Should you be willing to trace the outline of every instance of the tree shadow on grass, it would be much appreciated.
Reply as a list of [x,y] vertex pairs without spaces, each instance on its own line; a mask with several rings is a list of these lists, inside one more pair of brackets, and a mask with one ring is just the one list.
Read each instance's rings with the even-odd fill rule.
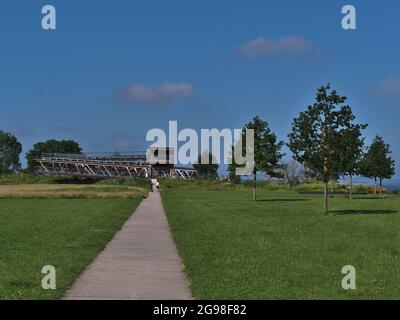
[[378,197],[353,197],[353,200],[384,200],[390,198],[390,197],[381,196],[383,197],[376,196]]
[[363,215],[376,214],[380,215],[381,214],[395,214],[399,212],[395,210],[355,210],[349,209],[347,210],[338,210],[330,211],[330,213],[337,215]]
[[287,198],[285,199],[258,199],[255,201],[264,202],[291,202],[304,201],[308,201],[311,199],[301,198]]

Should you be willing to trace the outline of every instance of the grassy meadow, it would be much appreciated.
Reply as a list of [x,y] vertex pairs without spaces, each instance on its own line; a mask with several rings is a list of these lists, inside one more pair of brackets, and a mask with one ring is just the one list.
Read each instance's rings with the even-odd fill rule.
[[[225,190],[180,189],[162,191],[163,202],[177,247],[184,263],[194,297],[201,299],[398,299],[400,295],[398,288],[400,281],[400,197],[387,195],[382,198],[371,195],[359,196],[352,200],[339,196],[330,198],[330,216],[322,215],[322,195],[306,195],[291,191],[281,191],[259,190],[259,201],[251,201],[251,190]],[[353,265],[357,272],[357,290],[343,290],[341,286],[343,275],[341,271],[344,265]]]
[[[1,237],[0,246],[0,299],[50,299],[59,298],[91,261],[104,247],[131,214],[140,201],[140,198],[134,199],[0,199],[0,233]],[[57,290],[43,290],[40,283],[43,276],[40,271],[44,265],[52,265],[56,268],[57,276]]]
[[[322,209],[322,194],[300,194],[299,191],[320,191],[321,184],[308,184],[291,191],[287,186],[262,183],[258,184],[258,201],[252,202],[251,183],[236,185],[221,181],[193,180],[189,181],[161,180],[161,194],[173,235],[184,264],[194,298],[202,299],[398,299],[400,252],[400,197],[396,194],[385,194],[381,197],[373,194],[355,194],[351,201],[343,195],[330,196],[330,216],[324,216]],[[1,177],[0,185],[0,299],[58,299],[119,229],[147,193],[148,180],[108,180],[87,184],[68,178],[38,177],[26,175]],[[57,290],[43,290],[41,286],[41,268],[47,264],[55,266],[57,271]],[[346,265],[353,265],[357,272],[357,289],[346,291],[341,288],[342,268]],[[332,183],[329,190],[342,192],[341,186]],[[364,187],[356,192],[369,192]]]
[[[132,213],[147,191],[137,187],[125,186],[63,184],[55,184],[49,179],[42,183],[28,183],[25,178],[20,184],[0,185],[0,299],[53,299],[60,298],[73,281],[85,268],[95,256],[99,253]],[[42,290],[41,281],[44,276],[41,272],[43,265],[52,265],[56,268],[57,290]]]
[[146,197],[147,191],[141,188],[133,186],[116,186],[96,184],[87,185],[73,184],[19,184],[17,185],[0,185],[0,199],[20,198],[39,199],[128,199]]

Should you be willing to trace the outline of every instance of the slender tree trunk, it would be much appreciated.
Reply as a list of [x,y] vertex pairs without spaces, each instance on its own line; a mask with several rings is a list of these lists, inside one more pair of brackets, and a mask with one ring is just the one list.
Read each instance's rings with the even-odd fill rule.
[[328,181],[325,181],[324,184],[324,209],[325,215],[328,215]]
[[324,209],[325,215],[328,215],[328,178],[328,170],[327,163],[327,159],[325,156],[324,163]]
[[349,177],[349,188],[350,186],[349,193],[349,197],[351,201],[352,197],[352,174],[350,174]]
[[382,178],[378,178],[380,179],[380,196],[382,196]]
[[253,201],[256,201],[256,189],[257,185],[256,174],[256,170],[254,170],[253,173]]
[[377,194],[377,179],[378,178],[374,177],[374,194]]

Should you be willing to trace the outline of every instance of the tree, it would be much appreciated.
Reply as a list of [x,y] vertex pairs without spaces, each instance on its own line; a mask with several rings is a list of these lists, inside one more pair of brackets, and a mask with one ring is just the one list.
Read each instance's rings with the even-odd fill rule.
[[373,141],[369,147],[360,164],[360,171],[361,175],[366,177],[373,178],[375,183],[374,189],[374,193],[377,194],[376,188],[377,180],[379,177],[380,185],[380,193],[382,193],[382,179],[390,179],[395,173],[394,164],[394,160],[390,156],[391,153],[390,146],[384,142],[383,138],[378,135],[377,134]]
[[[253,174],[253,200],[256,201],[257,173],[261,172],[273,177],[282,177],[281,169],[284,167],[279,163],[284,154],[280,152],[284,144],[284,141],[277,141],[277,137],[271,130],[267,122],[256,116],[253,120],[246,124],[242,130],[242,151],[244,155],[246,152],[246,146],[245,141],[246,129],[254,129],[254,166],[252,174]],[[229,168],[230,173],[235,172],[235,168],[239,166],[235,162],[233,156],[232,164]]]
[[[202,153],[204,154],[198,156],[198,160],[197,163],[193,164],[193,168],[196,170],[197,174],[198,177],[204,179],[214,179],[218,177],[218,172],[219,164],[215,163],[217,162],[215,158],[212,154],[206,151]],[[205,162],[201,160],[203,159],[207,159],[209,163],[203,163]]]
[[[232,145],[230,155],[230,162],[227,169],[229,176],[229,181],[232,183],[236,184],[240,184],[241,182],[241,176],[236,174],[236,169],[238,166],[234,161],[234,145]],[[236,147],[238,147],[238,144],[236,144]]]
[[300,184],[305,178],[305,174],[303,166],[301,165],[297,162],[293,160],[290,161],[284,164],[284,168],[282,170],[285,182],[287,184],[292,188]]
[[62,140],[58,141],[58,140],[51,139],[44,142],[39,142],[34,145],[32,150],[26,153],[27,164],[28,164],[27,170],[30,172],[34,172],[36,168],[37,164],[34,160],[41,157],[45,153],[53,153],[76,154],[81,154],[82,150],[78,143],[72,140]]
[[352,177],[360,172],[360,160],[362,156],[364,143],[364,138],[362,138],[361,130],[365,129],[367,126],[366,124],[358,125],[353,125],[348,129],[343,131],[340,141],[342,145],[340,149],[340,153],[339,157],[341,162],[341,168],[342,174],[349,176],[349,198],[352,199]]
[[351,122],[355,119],[350,106],[344,104],[347,98],[343,96],[338,95],[335,90],[330,90],[329,84],[318,89],[316,95],[316,100],[313,105],[309,105],[306,111],[300,113],[298,118],[293,119],[292,128],[292,132],[288,135],[289,139],[288,145],[293,154],[294,159],[302,164],[306,167],[308,173],[310,173],[316,178],[324,182],[324,208],[325,214],[328,214],[328,183],[330,179],[337,179],[338,175],[341,171],[341,150],[343,146],[342,139],[346,130],[351,130],[355,127]]
[[21,165],[20,166],[19,156],[22,151],[22,146],[15,136],[10,133],[0,130],[0,174],[1,174],[20,169]]

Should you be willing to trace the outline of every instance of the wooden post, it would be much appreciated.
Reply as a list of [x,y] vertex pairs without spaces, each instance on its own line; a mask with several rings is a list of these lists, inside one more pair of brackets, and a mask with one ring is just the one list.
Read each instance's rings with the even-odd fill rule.
[[352,174],[350,174],[349,179],[349,186],[350,188],[349,193],[349,197],[351,201],[352,197]]
[[253,201],[256,201],[256,186],[257,188],[256,179],[256,171],[254,168],[253,173]]
[[328,215],[328,170],[327,163],[327,159],[325,156],[324,161],[324,209],[325,215]]

